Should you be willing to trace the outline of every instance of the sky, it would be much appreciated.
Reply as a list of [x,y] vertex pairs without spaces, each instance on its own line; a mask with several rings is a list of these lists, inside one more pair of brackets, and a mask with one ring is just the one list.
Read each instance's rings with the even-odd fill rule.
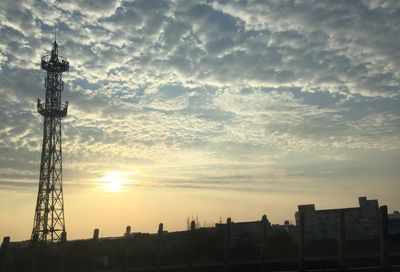
[[0,236],[10,235],[12,240],[29,239],[32,230],[38,183],[43,127],[43,120],[36,110],[37,97],[43,100],[45,71],[40,69],[40,57],[50,52],[56,24],[59,53],[70,61],[70,71],[63,75],[64,84],[63,101],[69,100],[68,116],[63,121],[63,177],[66,227],[69,239],[89,238],[94,228],[100,228],[100,236],[121,236],[128,224],[134,231],[155,232],[162,221],[166,230],[185,230],[187,217],[198,217],[202,225],[211,225],[230,216],[235,221],[256,221],[265,213],[272,223],[281,223],[286,219],[293,221],[298,204],[316,203],[317,209],[358,206],[358,196],[378,199],[381,205],[388,205],[390,212],[400,207],[400,1],[303,1],[299,0],[269,1],[244,0],[240,1],[118,0],[77,1],[61,0],[1,0],[0,8]]

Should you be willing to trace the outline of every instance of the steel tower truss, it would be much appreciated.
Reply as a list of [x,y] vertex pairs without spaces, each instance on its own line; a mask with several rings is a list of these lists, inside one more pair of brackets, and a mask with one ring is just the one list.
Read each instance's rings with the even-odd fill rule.
[[44,118],[44,122],[43,141],[41,159],[39,183],[38,193],[33,226],[32,237],[37,239],[41,242],[56,242],[61,240],[61,235],[65,230],[64,210],[62,176],[62,149],[61,126],[61,119],[67,115],[68,102],[61,104],[61,95],[63,88],[62,73],[69,70],[69,62],[63,57],[58,55],[58,46],[56,41],[54,41],[50,55],[44,55],[41,59],[41,68],[47,71],[45,82],[46,93],[45,94],[45,102],[41,102],[38,98],[37,106],[37,110]]

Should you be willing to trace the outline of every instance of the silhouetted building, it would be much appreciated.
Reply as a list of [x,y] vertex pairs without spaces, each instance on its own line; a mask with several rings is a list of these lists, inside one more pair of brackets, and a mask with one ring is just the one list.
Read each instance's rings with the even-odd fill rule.
[[388,214],[388,219],[391,220],[400,220],[400,212],[395,210],[394,210],[392,214]]
[[303,212],[305,219],[305,235],[306,239],[314,240],[331,239],[337,239],[338,219],[339,211],[343,211],[345,215],[346,235],[347,239],[354,240],[368,239],[379,234],[379,222],[380,214],[378,200],[374,199],[369,201],[366,197],[359,197],[359,207],[344,208],[334,209],[316,210],[314,204],[302,205],[298,205],[298,211],[295,215],[296,221],[296,225],[299,225],[299,212]]
[[[233,240],[238,239],[240,239],[244,237],[261,237],[261,233],[262,227],[261,229],[260,221],[251,221],[249,222],[232,222],[231,225],[231,235]],[[217,230],[221,228],[225,229],[226,225],[225,223],[218,223],[214,225]],[[269,229],[271,226],[270,222],[267,219],[267,225]]]
[[[252,242],[256,241],[260,241],[262,234],[262,226],[260,221],[252,221],[248,222],[231,222],[231,241],[232,245],[239,243],[244,244],[246,240]],[[278,242],[295,240],[297,234],[296,227],[287,220],[285,221],[284,225],[276,224],[271,224],[267,218],[267,224],[266,228],[268,237],[269,237],[270,241],[278,241]],[[224,231],[226,227],[226,224],[218,223],[214,226],[216,230],[220,229],[220,230]]]
[[389,234],[395,234],[400,235],[400,212],[395,210],[392,214],[388,214],[388,226]]

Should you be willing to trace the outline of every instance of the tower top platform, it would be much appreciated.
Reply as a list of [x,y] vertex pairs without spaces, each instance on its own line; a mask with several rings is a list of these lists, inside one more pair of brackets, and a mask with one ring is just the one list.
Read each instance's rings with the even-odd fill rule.
[[66,58],[58,55],[58,45],[56,41],[53,42],[53,47],[50,55],[45,55],[41,57],[41,68],[49,72],[56,72],[60,73],[65,72],[69,70],[69,63]]

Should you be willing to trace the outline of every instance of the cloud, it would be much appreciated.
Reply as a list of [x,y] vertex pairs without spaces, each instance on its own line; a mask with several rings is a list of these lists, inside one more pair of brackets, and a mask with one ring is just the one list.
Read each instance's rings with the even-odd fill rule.
[[63,0],[65,1],[51,1],[54,3],[49,3],[52,7],[59,8],[63,10],[68,12],[81,14],[85,19],[90,20],[94,20],[99,18],[106,17],[112,15],[121,4],[121,0],[100,0],[92,1],[94,0],[87,1],[83,0],[73,1]]
[[[356,150],[368,150],[372,162],[374,152],[398,152],[400,147],[399,98],[399,7],[396,1],[349,1],[330,2],[308,1],[140,1],[24,1],[17,5],[15,1],[2,1],[0,12],[0,90],[1,104],[0,147],[8,157],[2,159],[0,179],[8,180],[20,169],[28,169],[21,174],[32,182],[39,164],[42,120],[35,110],[35,98],[43,98],[45,72],[39,70],[40,56],[50,51],[53,37],[54,25],[58,26],[59,52],[70,60],[70,71],[64,75],[65,89],[62,100],[70,100],[69,114],[63,122],[63,136],[64,168],[71,179],[80,181],[100,174],[108,168],[128,169],[133,165],[138,165],[147,171],[141,178],[158,184],[176,184],[176,180],[184,180],[186,186],[231,182],[237,187],[259,188],[261,182],[275,180],[277,184],[310,178],[304,172],[283,167],[292,155],[300,153],[314,161],[350,163],[356,161],[351,153]],[[319,169],[308,172],[320,177]]]

